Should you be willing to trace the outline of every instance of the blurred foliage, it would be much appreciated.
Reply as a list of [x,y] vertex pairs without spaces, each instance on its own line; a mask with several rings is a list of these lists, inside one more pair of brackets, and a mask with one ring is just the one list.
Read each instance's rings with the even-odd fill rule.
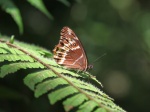
[[[19,40],[38,45],[45,47],[51,51],[58,42],[60,34],[59,33],[63,26],[68,26],[72,28],[80,39],[81,40],[89,58],[89,63],[91,63],[96,59],[105,53],[108,54],[100,59],[100,60],[93,64],[95,66],[91,72],[101,81],[104,86],[104,90],[108,94],[115,99],[115,102],[129,112],[133,112],[150,111],[149,107],[150,91],[150,80],[150,70],[149,66],[150,62],[149,54],[150,44],[150,6],[149,8],[150,1],[144,0],[64,0],[64,2],[60,2],[61,0],[43,0],[43,3],[48,11],[53,17],[54,19],[50,19],[35,7],[26,1],[16,0],[12,2],[20,11],[24,27],[24,32],[21,36],[19,32],[17,26],[9,14],[5,13],[5,11],[1,9],[0,12],[0,34],[13,35]],[[47,112],[49,108],[46,103],[41,105],[40,100],[45,100],[44,98],[38,99],[33,99],[32,94],[21,82],[19,79],[23,77],[22,73],[24,72],[20,71],[15,79],[11,76],[4,79],[0,79],[0,85],[7,86],[4,88],[10,88],[15,90],[13,91],[22,92],[31,99],[27,102],[23,100],[13,100],[8,97],[5,101],[0,99],[0,110],[14,111],[18,111],[22,110],[24,112],[28,109],[23,108],[28,108],[32,105],[36,105],[31,109],[40,109],[35,112],[41,111],[45,106],[47,110],[43,112]],[[15,88],[14,88],[16,84],[21,84]],[[54,108],[58,111],[58,107]],[[14,79],[18,81],[12,82],[15,80]],[[70,5],[63,5],[68,4]]]
[[0,0],[0,5],[4,11],[11,15],[14,20],[15,21],[19,28],[20,33],[24,32],[23,31],[23,25],[22,20],[19,9],[17,7],[13,2],[14,1],[8,0]]

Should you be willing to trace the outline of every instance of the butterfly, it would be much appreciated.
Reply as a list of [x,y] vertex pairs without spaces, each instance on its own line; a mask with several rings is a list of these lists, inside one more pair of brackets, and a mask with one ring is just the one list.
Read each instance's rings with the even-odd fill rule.
[[72,30],[68,27],[63,27],[60,33],[60,39],[58,45],[57,44],[53,50],[54,56],[55,61],[60,65],[67,67],[65,68],[73,69],[81,71],[85,71],[93,66],[88,66],[88,62],[86,54],[82,45],[79,39],[73,31],[74,30]]

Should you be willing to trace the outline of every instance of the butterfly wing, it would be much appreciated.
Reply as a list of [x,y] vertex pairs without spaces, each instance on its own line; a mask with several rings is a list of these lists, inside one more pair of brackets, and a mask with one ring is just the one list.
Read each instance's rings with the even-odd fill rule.
[[60,34],[61,34],[60,40],[58,46],[57,44],[53,51],[54,53],[54,58],[57,63],[64,66],[68,68],[82,70],[80,71],[85,71],[87,68],[87,64],[88,64],[86,55],[81,43],[78,38],[72,30],[68,27],[63,27],[63,29],[62,29]]

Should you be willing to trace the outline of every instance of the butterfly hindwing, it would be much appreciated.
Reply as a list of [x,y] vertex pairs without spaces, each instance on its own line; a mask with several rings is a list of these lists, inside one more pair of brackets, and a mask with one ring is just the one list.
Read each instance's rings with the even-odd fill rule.
[[57,44],[53,51],[54,53],[54,58],[57,63],[64,66],[68,68],[75,69],[79,70],[84,71],[87,69],[87,58],[84,50],[81,43],[78,38],[72,30],[68,27],[63,27],[63,29],[62,29],[60,34],[61,34],[60,40],[58,46]]

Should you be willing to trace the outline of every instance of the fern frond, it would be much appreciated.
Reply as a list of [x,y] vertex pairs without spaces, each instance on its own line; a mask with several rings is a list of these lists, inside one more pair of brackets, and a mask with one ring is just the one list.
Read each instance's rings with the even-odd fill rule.
[[34,62],[33,58],[29,57],[31,56],[26,55],[22,55],[8,54],[3,54],[5,55],[0,55],[0,62],[7,61],[11,61],[9,62],[14,61],[14,62],[17,61],[25,61]]
[[1,67],[1,73],[0,77],[3,77],[10,73],[13,73],[21,69],[34,68],[43,68],[45,67],[41,64],[37,62],[32,63],[30,62],[17,62],[19,63],[15,63],[4,65]]
[[[51,71],[49,70],[43,70],[41,71],[32,73],[27,75],[24,80],[25,84],[32,90],[34,90],[35,85],[38,83],[43,82],[41,81],[47,78],[56,77],[58,76],[56,75]],[[45,83],[44,81],[43,83]]]
[[[63,102],[63,105],[65,105],[65,110],[68,111],[69,107],[74,106],[72,107],[77,107],[77,106],[82,104],[84,101],[88,100],[88,98],[83,94],[80,93],[75,95]],[[70,106],[70,104],[71,104],[71,105]]]
[[[75,109],[79,112],[84,112],[82,111],[89,112],[125,112],[124,110],[115,104],[111,98],[99,89],[90,83],[85,81],[85,77],[75,72],[67,70],[67,69],[60,66],[51,58],[45,57],[48,54],[52,55],[51,53],[44,49],[40,47],[32,45],[30,45],[16,41],[15,40],[15,44],[12,44],[8,42],[2,41],[0,39],[0,61],[3,65],[0,68],[0,77],[3,77],[10,73],[13,73],[21,69],[27,69],[25,70],[31,69],[38,68],[38,71],[30,73],[24,78],[24,82],[30,89],[34,91],[35,97],[39,97],[42,95],[47,95],[49,100],[51,104],[54,104],[62,99],[65,111],[69,112],[73,109]],[[83,74],[89,76],[88,72]]]

